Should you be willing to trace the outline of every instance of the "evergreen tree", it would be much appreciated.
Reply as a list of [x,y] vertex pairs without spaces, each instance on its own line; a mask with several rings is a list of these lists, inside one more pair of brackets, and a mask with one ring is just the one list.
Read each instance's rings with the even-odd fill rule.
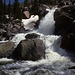
[[18,0],[15,0],[14,7],[13,8],[13,12],[14,18],[22,19],[21,18],[21,13],[20,2],[19,4]]
[[4,0],[4,16],[6,13],[6,0]]
[[33,4],[33,0],[30,0],[30,4]]
[[39,4],[38,0],[34,0],[32,10],[35,14],[38,14],[38,8]]
[[8,8],[8,12],[9,18],[10,19],[12,14],[12,10],[11,1],[9,0]]
[[39,3],[42,4],[43,4],[43,0],[39,0]]
[[29,4],[28,0],[24,0],[24,6],[28,6]]
[[3,12],[4,14],[3,9],[3,4],[2,0],[0,0],[0,23],[2,23],[3,19]]

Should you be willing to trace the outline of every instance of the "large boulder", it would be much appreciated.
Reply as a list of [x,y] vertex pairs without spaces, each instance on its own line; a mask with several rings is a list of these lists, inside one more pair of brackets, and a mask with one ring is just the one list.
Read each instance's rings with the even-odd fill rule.
[[73,22],[65,31],[64,29],[64,34],[62,35],[61,46],[63,48],[70,52],[75,52],[75,22]]
[[75,13],[74,15],[75,11],[75,6],[66,6],[62,7],[56,10],[54,14],[54,19],[56,23],[55,24],[55,29],[54,34],[61,35],[63,34],[64,30],[68,30],[66,29],[71,25],[75,18]]
[[17,47],[14,51],[13,53],[13,57],[16,59],[25,60],[30,60],[35,61],[45,57],[45,45],[44,45],[42,40],[36,38],[34,39],[29,39],[23,40],[19,43]]
[[61,42],[61,47],[67,50],[67,51],[74,52],[75,52],[75,46],[74,48],[75,40],[75,6],[69,6],[71,5],[67,6],[64,6],[56,10],[54,14],[54,20],[56,21],[55,24],[55,29],[54,34],[59,35],[63,36],[62,37]]
[[8,42],[6,42],[0,43],[0,58],[6,57],[10,57],[11,55],[11,53],[14,47],[14,43],[10,41]]

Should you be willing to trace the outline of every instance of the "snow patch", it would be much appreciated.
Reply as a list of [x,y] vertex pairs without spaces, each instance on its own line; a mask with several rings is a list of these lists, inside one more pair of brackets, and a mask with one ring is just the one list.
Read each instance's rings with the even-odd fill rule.
[[22,19],[22,22],[24,26],[25,30],[30,30],[34,29],[34,27],[35,23],[39,20],[39,16],[37,15],[33,16],[35,15],[30,15],[32,16],[28,19]]

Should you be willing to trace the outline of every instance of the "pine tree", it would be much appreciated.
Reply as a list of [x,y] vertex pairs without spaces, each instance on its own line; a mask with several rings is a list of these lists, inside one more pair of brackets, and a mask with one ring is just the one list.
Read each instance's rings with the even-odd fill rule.
[[3,19],[3,12],[4,14],[3,9],[3,4],[2,0],[0,0],[0,23],[2,23]]
[[13,8],[13,12],[14,18],[22,19],[21,18],[21,13],[20,2],[19,4],[18,0],[15,0],[14,7]]
[[52,1],[50,0],[48,0],[48,2],[51,6],[52,5]]
[[4,0],[4,16],[6,13],[6,0]]
[[32,10],[34,13],[34,14],[38,14],[38,13],[39,1],[38,0],[34,0]]
[[33,0],[30,0],[30,4],[33,4]]
[[12,12],[11,0],[9,0],[8,9],[9,20],[11,18]]
[[29,4],[28,0],[24,0],[24,6],[28,6]]
[[39,3],[42,4],[43,4],[43,0],[39,0]]

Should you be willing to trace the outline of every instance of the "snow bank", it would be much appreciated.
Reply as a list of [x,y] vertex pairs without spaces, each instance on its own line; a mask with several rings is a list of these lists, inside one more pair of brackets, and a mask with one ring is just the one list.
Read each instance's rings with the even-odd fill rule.
[[22,22],[24,26],[25,30],[30,30],[34,29],[34,27],[35,23],[39,20],[39,16],[37,14],[36,16],[32,15],[31,16],[29,19],[22,19]]

